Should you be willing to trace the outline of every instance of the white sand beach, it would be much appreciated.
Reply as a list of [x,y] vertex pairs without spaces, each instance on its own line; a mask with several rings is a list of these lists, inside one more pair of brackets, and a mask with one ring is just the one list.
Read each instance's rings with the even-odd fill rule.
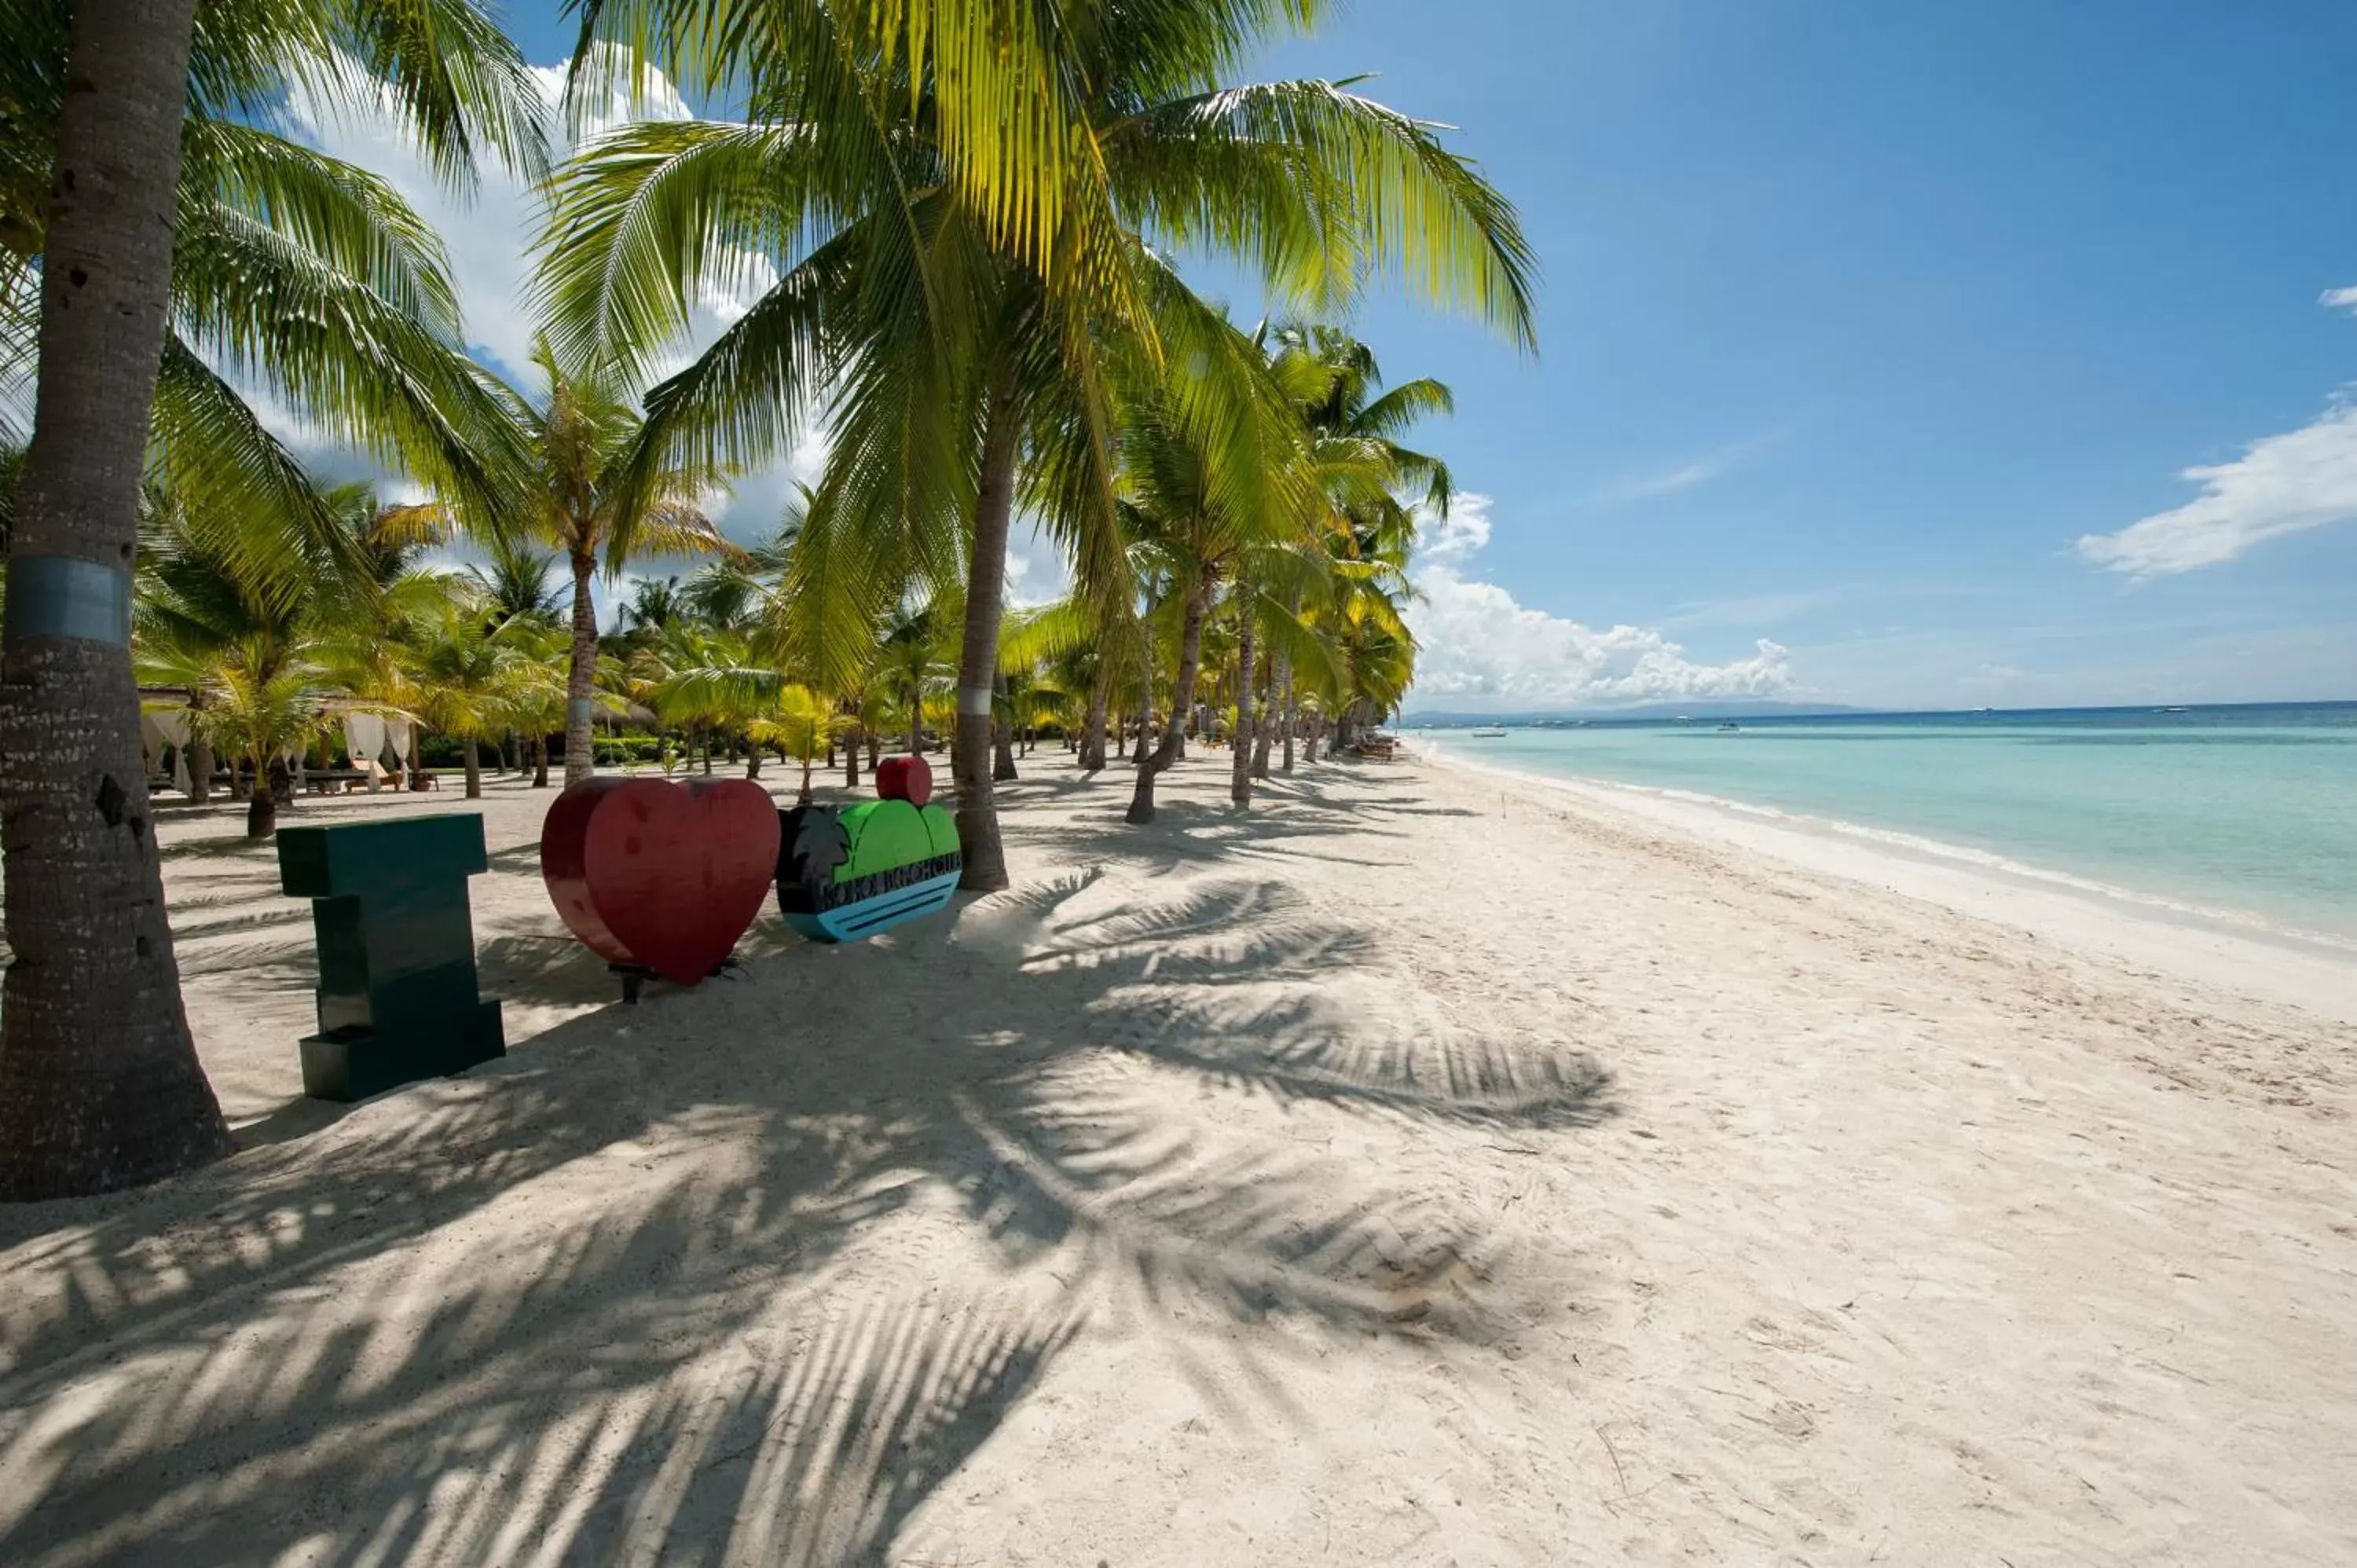
[[[301,1100],[293,1041],[311,1026],[309,917],[224,806],[160,822],[189,1010],[208,1071],[251,1147],[227,1163],[146,1192],[0,1212],[0,1563],[63,1564],[915,1564],[2318,1563],[2357,1562],[2357,974],[2320,956],[2289,981],[2188,958],[2115,915],[2055,925],[1858,861],[1834,865],[1587,793],[1415,762],[1311,768],[1231,811],[1224,752],[1181,765],[1152,829],[1125,828],[1125,769],[1086,783],[1048,751],[1006,790],[1016,887],[852,948],[802,945],[765,913],[732,976],[619,1007],[611,978],[565,935],[538,881],[534,839],[550,794],[495,782],[483,804],[494,869],[472,886],[486,993],[506,1003],[507,1058],[345,1111]],[[448,797],[304,804],[289,822],[468,808]]]

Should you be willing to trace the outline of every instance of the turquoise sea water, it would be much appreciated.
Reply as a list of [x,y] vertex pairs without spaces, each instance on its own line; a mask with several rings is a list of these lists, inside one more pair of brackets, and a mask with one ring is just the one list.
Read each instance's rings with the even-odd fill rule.
[[1511,728],[1503,738],[1474,739],[1462,728],[1410,732],[1448,756],[1535,774],[1579,778],[1704,795],[1919,838],[2155,897],[2340,938],[2357,939],[2357,703],[2199,707],[1745,719],[1730,733],[1713,721],[1659,723],[1598,721],[1580,728]]

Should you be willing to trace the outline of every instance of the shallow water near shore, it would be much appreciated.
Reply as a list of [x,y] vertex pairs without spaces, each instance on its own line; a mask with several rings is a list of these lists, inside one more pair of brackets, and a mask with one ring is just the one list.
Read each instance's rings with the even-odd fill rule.
[[1824,819],[1871,835],[1896,835],[2020,869],[2082,878],[2152,899],[2357,942],[2357,703],[2330,703],[1739,719],[1732,731],[1714,720],[1679,723],[1594,722],[1583,727],[1514,727],[1501,738],[1474,738],[1463,728],[1411,731],[1417,741],[1442,756],[1547,777],[1592,779]]

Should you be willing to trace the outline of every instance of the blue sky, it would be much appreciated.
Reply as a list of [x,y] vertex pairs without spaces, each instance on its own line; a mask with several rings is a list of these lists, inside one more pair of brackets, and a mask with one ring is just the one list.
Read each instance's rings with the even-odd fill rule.
[[[1458,416],[1427,434],[1475,497],[1426,557],[1422,705],[1482,709],[1743,693],[1894,706],[2357,697],[2357,418],[2335,402],[2357,377],[2357,304],[2328,305],[2330,290],[2357,287],[2357,118],[2348,89],[2357,9],[2347,5],[1986,4],[1970,5],[1359,0],[1316,38],[1282,45],[1256,75],[1381,73],[1362,91],[1462,128],[1457,141],[1520,206],[1544,265],[1540,357],[1526,360],[1475,327],[1376,300],[1355,324],[1395,375],[1436,374],[1458,391]],[[559,60],[570,38],[553,4],[512,5],[511,19],[535,63]],[[497,248],[496,220],[458,244]]]

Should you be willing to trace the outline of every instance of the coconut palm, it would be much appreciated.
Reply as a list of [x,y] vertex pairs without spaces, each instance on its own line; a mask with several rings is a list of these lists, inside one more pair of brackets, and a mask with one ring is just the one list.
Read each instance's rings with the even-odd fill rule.
[[791,685],[781,688],[770,714],[752,721],[748,730],[758,744],[772,745],[802,765],[797,802],[807,805],[813,798],[812,777],[814,763],[825,753],[835,732],[838,717],[833,702],[803,686]]
[[[1329,575],[1349,598],[1361,584],[1383,598],[1359,606],[1360,618],[1373,615],[1387,627],[1385,633],[1412,660],[1413,645],[1396,614],[1398,598],[1408,591],[1404,572],[1417,518],[1408,498],[1427,516],[1446,519],[1453,498],[1453,479],[1443,461],[1401,445],[1399,438],[1426,416],[1453,413],[1454,396],[1445,384],[1426,377],[1405,381],[1377,395],[1383,378],[1372,349],[1338,328],[1293,324],[1275,332],[1272,369],[1295,397],[1315,453],[1330,510],[1323,533],[1333,562]],[[1283,771],[1292,771],[1296,729],[1293,648],[1278,646],[1270,674],[1278,706],[1275,729],[1284,735]],[[1271,735],[1264,726],[1256,745],[1252,773],[1267,777]]]
[[[274,831],[277,810],[292,799],[293,771],[288,760],[329,730],[331,710],[382,693],[389,675],[381,636],[388,606],[397,600],[371,572],[351,567],[355,560],[384,566],[392,558],[369,542],[380,511],[367,486],[350,485],[320,490],[315,504],[348,537],[340,543],[317,542],[310,564],[295,570],[301,585],[256,576],[250,558],[232,557],[219,548],[220,530],[193,527],[186,499],[160,485],[149,493],[134,624],[135,671],[144,686],[177,689],[188,697],[192,750],[218,751],[233,760],[233,796],[250,777],[248,836],[265,839]],[[210,757],[198,757],[192,765],[210,772]]]
[[[504,705],[510,726],[527,738],[526,746],[533,768],[533,788],[544,788],[549,784],[548,757],[550,737],[562,733],[565,716],[565,687],[562,680],[544,679],[517,684],[507,695]],[[566,657],[570,636],[551,611],[507,617],[501,627],[502,635],[522,657],[547,672],[556,670]],[[611,699],[600,692],[592,699],[610,708]]]
[[[700,625],[683,618],[662,624],[654,639],[632,655],[633,693],[651,707],[662,722],[703,738],[705,773],[711,772],[710,738],[715,733],[729,736],[746,735],[756,722],[772,716],[787,683],[784,675],[757,660],[748,638],[740,632]],[[758,778],[759,757],[756,746],[747,777]]]
[[503,621],[464,577],[446,577],[419,584],[421,603],[408,618],[403,633],[401,704],[433,729],[460,739],[467,799],[481,798],[480,742],[500,737],[514,727],[519,712],[545,707],[562,688],[553,669],[534,656],[528,641],[534,624],[528,619]]
[[468,567],[468,574],[493,613],[502,621],[526,618],[554,622],[560,606],[559,591],[549,581],[554,557],[533,547],[531,541],[502,533],[491,533],[482,541],[490,561]]
[[[715,345],[649,397],[650,449],[752,466],[782,457],[805,412],[823,398],[836,444],[793,569],[808,575],[964,581],[954,775],[969,888],[1005,886],[988,759],[1008,527],[1025,454],[1057,476],[1039,516],[1073,555],[1082,582],[1112,601],[1129,592],[1114,512],[1107,353],[1191,360],[1225,328],[1161,259],[1170,250],[1209,245],[1253,263],[1280,295],[1341,300],[1368,269],[1400,269],[1432,295],[1469,306],[1527,341],[1530,260],[1509,207],[1429,128],[1326,81],[1222,88],[1218,78],[1274,29],[1323,11],[1309,0],[1174,0],[1091,26],[959,5],[798,5],[761,28],[736,26],[734,0],[587,0],[582,38],[655,51],[671,70],[725,79],[744,91],[750,124],[679,122],[628,128],[592,145],[559,185],[544,277],[559,330],[583,350],[652,358],[677,338],[704,284],[747,277],[752,257],[779,280]],[[864,662],[866,623],[800,627],[802,663]],[[920,69],[948,37],[976,38],[989,44],[945,76]],[[1244,462],[1226,461],[1219,483],[1254,484]]]
[[591,739],[598,646],[592,584],[600,569],[614,576],[641,553],[735,556],[738,553],[703,510],[705,499],[723,479],[719,465],[697,461],[630,467],[639,448],[641,419],[618,360],[603,357],[564,367],[544,340],[534,357],[548,389],[537,401],[511,392],[509,405],[530,453],[531,472],[526,489],[526,528],[563,553],[572,585],[565,756],[567,784],[590,777],[596,768]]
[[934,597],[920,602],[902,605],[887,621],[879,636],[869,673],[874,685],[887,693],[905,725],[907,750],[913,755],[922,751],[926,703],[949,692],[956,674],[955,606]]
[[[0,351],[18,371],[38,355],[34,432],[12,537],[11,609],[0,643],[0,747],[16,759],[0,785],[10,963],[0,1016],[0,1199],[99,1191],[155,1178],[226,1152],[230,1143],[185,1025],[136,741],[137,700],[121,615],[64,615],[73,601],[125,607],[145,453],[178,411],[196,440],[163,436],[183,478],[223,494],[273,495],[296,516],[295,472],[181,328],[209,323],[213,349],[299,409],[432,469],[468,446],[438,438],[468,381],[441,353],[371,360],[372,343],[426,347],[409,321],[387,319],[431,292],[397,223],[366,220],[372,203],[264,129],[293,83],[351,82],[393,109],[453,176],[483,146],[529,156],[538,133],[509,110],[537,98],[511,47],[463,0],[322,0],[315,5],[221,0],[197,27],[197,0],[13,0],[0,68],[10,133],[0,144]],[[187,222],[192,204],[228,192],[221,222]],[[80,736],[70,747],[27,744],[34,735]],[[352,267],[306,265],[333,249]]]

